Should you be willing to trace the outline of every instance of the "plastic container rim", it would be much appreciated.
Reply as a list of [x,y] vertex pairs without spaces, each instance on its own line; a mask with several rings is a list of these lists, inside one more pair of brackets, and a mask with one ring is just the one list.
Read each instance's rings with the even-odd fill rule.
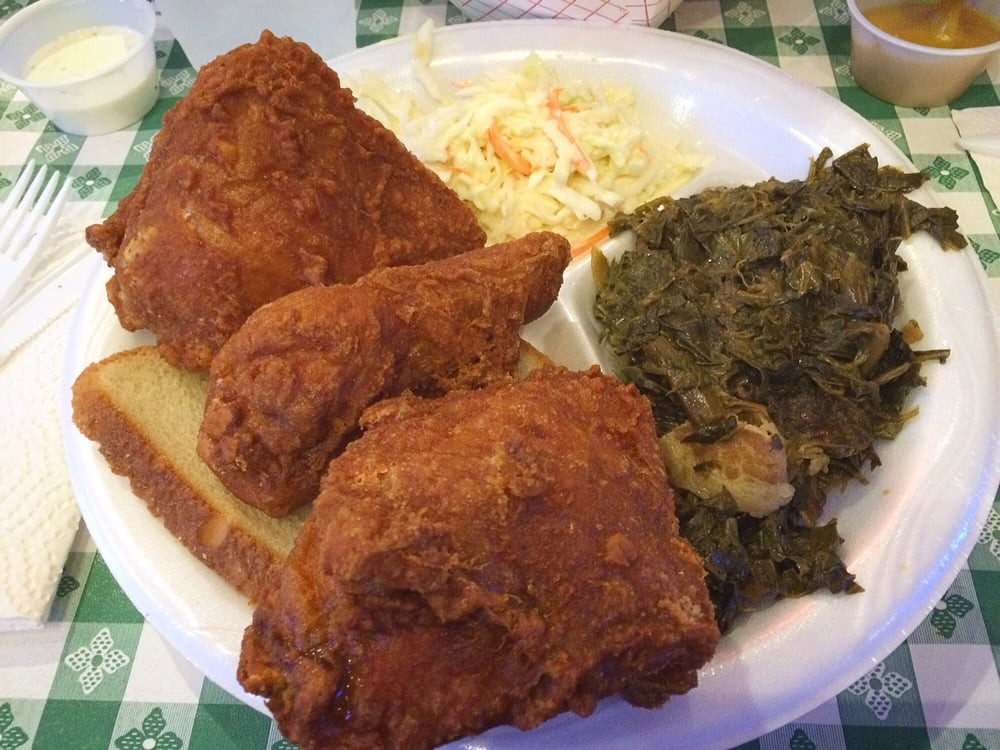
[[[32,82],[0,68],[0,76],[20,89],[46,90],[73,84],[88,82],[101,77],[113,70],[126,64],[138,55],[142,54],[154,35],[156,26],[156,12],[147,0],[118,0],[124,4],[128,4],[138,9],[146,18],[145,30],[128,26],[142,35],[138,44],[123,57],[85,75],[46,82]],[[0,26],[0,50],[10,37],[20,28],[35,21],[35,17],[53,10],[51,6],[62,5],[68,2],[87,6],[80,0],[40,0],[30,5],[26,6]],[[58,37],[57,33],[50,41]]]
[[[987,45],[981,45],[976,47],[948,48],[923,45],[904,40],[885,31],[868,20],[858,5],[856,0],[846,0],[853,23],[859,23],[870,33],[885,43],[913,52],[949,58],[954,57],[972,57],[993,52],[1000,50],[1000,40]],[[996,18],[993,13],[983,10],[996,20],[1000,23],[1000,18]]]

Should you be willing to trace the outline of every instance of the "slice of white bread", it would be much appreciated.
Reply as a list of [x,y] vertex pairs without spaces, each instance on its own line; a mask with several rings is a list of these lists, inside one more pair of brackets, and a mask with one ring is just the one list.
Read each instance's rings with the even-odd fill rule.
[[206,376],[171,366],[152,345],[120,352],[88,366],[74,382],[72,395],[73,421],[82,434],[96,442],[113,472],[129,478],[133,491],[190,551],[252,600],[275,573],[290,550],[308,509],[279,521],[246,504],[230,493],[197,455],[195,448],[207,391]]
[[[177,368],[163,359],[154,346],[146,346],[119,352],[89,366],[77,377],[72,390],[73,421],[84,436],[96,442],[113,472],[128,478],[133,491],[190,551],[255,603],[274,579],[310,509],[309,505],[286,518],[276,519],[246,504],[226,489],[195,451],[207,390],[206,376]],[[521,377],[550,360],[525,341],[515,376]]]

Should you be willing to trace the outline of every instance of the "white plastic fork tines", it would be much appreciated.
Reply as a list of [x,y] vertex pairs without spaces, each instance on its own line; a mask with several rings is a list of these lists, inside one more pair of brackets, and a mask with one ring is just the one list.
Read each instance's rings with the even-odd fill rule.
[[25,167],[12,189],[10,194],[0,207],[0,315],[6,310],[30,277],[41,255],[53,227],[57,221],[68,191],[69,181],[65,181],[61,189],[57,192],[60,176],[57,171],[50,172],[44,165],[36,171],[33,159]]

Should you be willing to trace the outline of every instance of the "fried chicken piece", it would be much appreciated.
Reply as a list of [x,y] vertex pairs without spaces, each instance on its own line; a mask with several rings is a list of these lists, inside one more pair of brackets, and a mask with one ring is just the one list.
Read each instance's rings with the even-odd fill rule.
[[542,314],[556,298],[570,254],[567,240],[553,233],[535,233],[520,239],[426,264],[377,270],[353,284],[309,288],[292,293],[256,311],[223,347],[210,368],[208,395],[198,443],[199,454],[235,496],[279,518],[313,499],[328,461],[356,434],[360,413],[375,401],[407,391],[433,396],[458,387],[475,387],[511,373],[519,362],[519,327]]
[[321,491],[275,587],[267,592],[244,635],[237,678],[248,691],[264,696],[284,735],[304,748],[428,748],[502,723],[528,729],[565,710],[589,716],[599,699],[617,693],[639,706],[652,707],[697,685],[696,671],[712,656],[719,637],[698,556],[679,534],[673,496],[658,454],[651,408],[635,389],[593,370],[582,374],[548,366],[519,381],[507,381],[424,400],[410,394],[382,402],[364,413],[364,434],[331,463]]
[[443,182],[415,158],[390,131],[355,107],[353,95],[319,56],[303,44],[264,32],[257,43],[241,46],[202,67],[190,92],[167,114],[137,185],[105,222],[87,227],[86,238],[115,270],[106,290],[122,325],[128,330],[151,329],[168,361],[192,369],[206,369],[212,356],[255,308],[289,292],[310,285],[351,282],[373,268],[424,262],[483,246],[486,239],[473,214]]

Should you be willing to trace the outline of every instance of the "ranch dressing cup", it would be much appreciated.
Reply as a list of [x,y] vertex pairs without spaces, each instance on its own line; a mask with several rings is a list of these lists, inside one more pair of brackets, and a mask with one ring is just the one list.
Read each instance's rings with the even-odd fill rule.
[[17,87],[62,131],[80,135],[97,135],[119,130],[141,119],[152,107],[158,98],[159,88],[153,40],[156,22],[155,10],[147,0],[39,0],[16,13],[0,27],[0,76]]

